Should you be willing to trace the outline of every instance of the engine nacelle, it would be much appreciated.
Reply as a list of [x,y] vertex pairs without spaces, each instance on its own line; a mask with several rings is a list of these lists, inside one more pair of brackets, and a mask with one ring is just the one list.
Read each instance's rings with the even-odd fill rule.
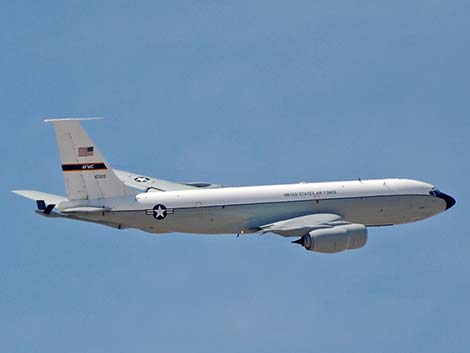
[[348,224],[331,228],[319,229],[313,231],[294,242],[304,246],[307,250],[325,253],[333,253],[340,252],[345,250],[361,248],[367,243],[367,229],[364,225],[358,224]]

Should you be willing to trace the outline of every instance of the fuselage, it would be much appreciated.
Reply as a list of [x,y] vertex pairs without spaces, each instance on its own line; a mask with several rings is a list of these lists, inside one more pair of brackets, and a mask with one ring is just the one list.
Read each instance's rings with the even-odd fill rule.
[[[382,226],[409,223],[430,217],[445,210],[453,205],[453,199],[437,190],[433,185],[419,181],[406,179],[382,179],[378,180],[365,180],[243,187],[140,193],[133,197],[95,200],[88,202],[87,206],[105,207],[108,211],[86,215],[79,218],[112,223],[127,228],[137,228],[147,232],[158,233],[181,232],[185,233],[218,234],[251,233],[259,231],[260,226],[274,222],[315,213],[331,213],[339,215],[347,222],[363,224],[367,226]],[[61,208],[85,204],[66,202]]]

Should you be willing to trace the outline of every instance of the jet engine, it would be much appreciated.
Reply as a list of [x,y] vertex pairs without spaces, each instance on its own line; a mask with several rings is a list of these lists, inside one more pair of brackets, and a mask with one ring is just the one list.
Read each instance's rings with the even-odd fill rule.
[[302,245],[307,250],[325,253],[333,253],[340,252],[345,250],[361,248],[367,243],[367,229],[364,225],[358,224],[348,224],[334,227],[314,230],[308,234],[293,242],[294,243]]

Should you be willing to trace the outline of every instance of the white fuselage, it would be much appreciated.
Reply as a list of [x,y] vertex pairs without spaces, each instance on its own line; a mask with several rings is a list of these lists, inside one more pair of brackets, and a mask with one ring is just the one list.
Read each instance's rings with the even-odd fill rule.
[[[251,233],[259,231],[260,226],[274,222],[315,213],[332,213],[341,216],[345,221],[372,226],[379,226],[408,223],[430,217],[446,209],[446,201],[429,193],[435,189],[432,185],[419,181],[404,179],[373,180],[315,183],[305,183],[282,185],[238,187],[164,192],[149,192],[126,198],[94,200],[86,206],[105,207],[112,210],[85,216],[80,214],[79,218],[111,223],[124,228],[136,228],[153,233],[183,232],[188,233],[217,234]],[[60,205],[61,209],[77,205],[77,203],[68,202]]]

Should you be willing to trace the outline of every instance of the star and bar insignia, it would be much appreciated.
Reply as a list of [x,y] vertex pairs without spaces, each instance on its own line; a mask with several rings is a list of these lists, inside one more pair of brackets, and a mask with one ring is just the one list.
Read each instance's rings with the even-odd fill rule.
[[171,209],[167,209],[166,206],[165,206],[161,204],[158,204],[154,206],[153,209],[146,210],[146,215],[152,215],[155,219],[160,220],[166,218],[167,215],[169,214],[173,214],[175,210]]

